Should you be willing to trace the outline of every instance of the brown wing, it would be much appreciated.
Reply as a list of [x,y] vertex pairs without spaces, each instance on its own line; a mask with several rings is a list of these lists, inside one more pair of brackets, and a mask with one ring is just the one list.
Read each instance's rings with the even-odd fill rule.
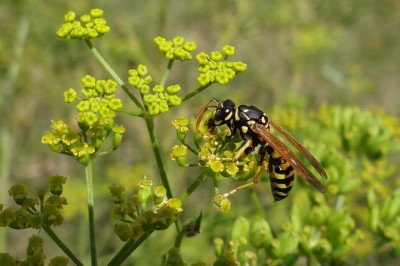
[[321,192],[324,193],[326,192],[326,188],[310,171],[299,159],[283,142],[276,137],[270,133],[270,131],[260,124],[255,123],[251,128],[259,137],[265,141],[291,165],[301,178],[305,180],[311,184]]
[[270,125],[280,133],[302,153],[303,153],[306,158],[311,164],[318,172],[323,178],[327,179],[327,175],[325,171],[321,165],[309,151],[298,141],[284,129],[272,120],[270,118],[269,121]]

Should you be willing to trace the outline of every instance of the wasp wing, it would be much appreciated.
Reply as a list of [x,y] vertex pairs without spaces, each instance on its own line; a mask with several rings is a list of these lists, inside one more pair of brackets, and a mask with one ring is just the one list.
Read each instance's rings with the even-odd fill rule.
[[327,175],[325,171],[321,165],[309,151],[298,141],[284,129],[272,120],[270,118],[269,121],[270,125],[275,129],[289,141],[295,147],[302,153],[303,153],[306,158],[317,171],[323,178],[327,179]]
[[272,134],[267,128],[260,124],[256,123],[250,127],[260,138],[266,142],[290,164],[298,174],[301,178],[305,180],[311,184],[322,193],[327,192],[325,187],[298,158],[283,142]]

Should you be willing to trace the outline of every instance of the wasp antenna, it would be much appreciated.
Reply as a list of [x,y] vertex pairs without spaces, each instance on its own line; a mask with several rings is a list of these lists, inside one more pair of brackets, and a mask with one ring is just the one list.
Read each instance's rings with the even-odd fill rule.
[[[206,111],[211,108],[217,108],[217,105],[221,104],[220,103],[216,98],[212,98],[198,108],[195,113],[195,115],[194,115],[197,120],[196,125],[196,130],[199,130],[199,126],[202,119]],[[209,105],[212,100],[218,104],[215,106],[213,105]]]
[[204,113],[208,106],[208,104],[215,98],[213,98],[209,100],[199,107],[195,112],[194,117],[197,118]]

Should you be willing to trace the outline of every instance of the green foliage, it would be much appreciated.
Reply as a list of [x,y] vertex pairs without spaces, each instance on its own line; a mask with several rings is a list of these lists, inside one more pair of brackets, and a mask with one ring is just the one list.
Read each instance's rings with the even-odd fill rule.
[[[198,173],[197,177],[188,187],[185,180],[178,180],[176,170],[166,171],[164,157],[159,141],[167,139],[166,134],[157,137],[154,121],[166,116],[157,116],[181,105],[213,85],[225,85],[248,67],[241,61],[230,61],[236,50],[232,45],[223,45],[220,51],[194,53],[198,45],[179,36],[169,39],[159,36],[153,39],[156,47],[167,60],[167,67],[158,81],[156,71],[149,74],[154,65],[144,60],[128,71],[127,84],[115,73],[90,41],[111,31],[103,17],[103,10],[96,8],[78,18],[72,10],[63,17],[65,22],[56,33],[60,38],[82,40],[113,79],[103,80],[86,74],[81,80],[83,87],[79,90],[69,88],[64,93],[64,103],[75,103],[77,125],[72,125],[62,120],[52,120],[51,129],[42,136],[42,143],[48,145],[54,152],[74,157],[85,168],[89,221],[89,252],[92,265],[97,265],[96,241],[102,235],[95,231],[94,204],[94,190],[102,176],[93,173],[93,162],[109,162],[102,158],[123,145],[132,145],[121,141],[125,132],[125,126],[114,124],[121,114],[145,122],[155,160],[158,180],[141,179],[135,193],[119,185],[109,186],[112,204],[111,217],[114,223],[114,233],[124,244],[109,261],[107,265],[120,265],[140,246],[153,234],[166,234],[173,232],[176,241],[168,248],[156,252],[162,265],[206,265],[202,262],[188,263],[184,249],[193,244],[189,238],[201,234],[214,239],[215,265],[295,265],[299,263],[348,265],[361,264],[374,256],[399,258],[400,254],[400,194],[396,177],[399,167],[391,163],[391,156],[400,150],[400,128],[396,119],[381,112],[372,112],[362,108],[324,105],[316,112],[307,112],[301,102],[304,97],[296,97],[294,102],[276,108],[268,115],[296,136],[320,161],[330,177],[324,182],[329,192],[324,196],[300,180],[296,184],[289,197],[281,203],[271,205],[270,190],[238,203],[239,194],[220,192],[219,185],[228,180],[235,186],[241,181],[247,181],[260,171],[258,154],[254,153],[232,160],[236,152],[244,143],[240,137],[227,138],[223,128],[217,128],[210,132],[206,124],[213,112],[205,112],[198,131],[193,129],[190,117],[181,117],[172,121],[178,144],[172,147],[170,157],[181,167],[186,168],[189,178]],[[18,208],[6,208],[0,203],[0,225],[14,229],[33,228],[47,233],[69,258],[57,257],[50,260],[48,265],[67,265],[70,259],[77,265],[83,265],[50,228],[63,224],[64,219],[62,211],[67,202],[63,195],[66,177],[56,175],[50,178],[48,189],[38,189],[33,197],[28,185],[13,185],[8,191]],[[287,68],[294,71],[293,85],[294,90],[302,75],[309,75],[325,54],[334,53],[345,33],[343,26],[312,23],[312,16],[293,19],[297,14],[295,6],[287,1],[260,3],[260,10],[268,6],[265,15],[274,26],[290,26],[291,41],[288,54],[295,61]],[[344,84],[354,91],[363,91],[370,88],[371,84],[358,69],[357,65],[344,70],[348,77],[344,82],[333,65],[322,66],[323,75],[337,84]],[[0,265],[44,265],[46,257],[41,237],[33,236],[29,241],[26,260],[19,261],[7,253],[0,253]],[[186,201],[208,179],[213,179],[213,201],[220,211],[214,221],[212,214],[198,211],[199,203]],[[183,62],[188,65],[197,60],[198,77],[182,73],[200,86],[188,91],[187,81],[168,82],[174,65]],[[233,213],[241,214],[233,223],[218,222]],[[180,197],[174,197],[170,184],[176,187],[185,186]],[[219,17],[236,5],[217,8]],[[282,88],[292,87],[284,83],[279,83],[279,95],[283,95]],[[196,250],[197,259],[203,259],[203,251]],[[257,97],[249,93],[248,97],[257,102]],[[191,209],[195,211],[195,218],[189,217]],[[210,195],[201,190],[202,199]],[[253,18],[242,14],[251,24]],[[125,104],[125,100],[130,100],[134,105]],[[146,255],[154,262],[153,254]],[[349,8],[353,10],[356,5],[352,3]],[[261,178],[268,181],[268,174]],[[267,75],[275,76],[271,70]],[[125,97],[116,96],[123,92]],[[252,68],[251,74],[258,72]]]
[[[306,113],[301,111],[301,107],[291,106],[274,110],[271,116],[283,126],[304,135],[304,142],[308,147],[320,160],[327,172],[329,177],[326,183],[328,194],[324,195],[303,186],[296,186],[288,199],[289,203],[285,209],[288,217],[281,219],[278,223],[271,218],[274,214],[249,218],[239,217],[233,225],[229,241],[215,241],[217,260],[216,264],[242,265],[247,264],[254,265],[265,262],[269,265],[294,265],[302,258],[312,263],[344,264],[360,263],[369,251],[379,246],[376,253],[387,254],[398,254],[400,205],[398,190],[389,190],[383,183],[395,185],[395,179],[391,178],[393,171],[388,167],[387,162],[390,155],[400,150],[398,134],[399,126],[395,120],[382,113],[374,113],[357,108],[333,107],[323,105],[318,112]],[[224,128],[216,128],[211,133],[201,122],[200,127],[202,138],[198,137],[197,133],[193,134],[193,142],[196,148],[190,148],[183,138],[178,138],[182,145],[173,147],[171,157],[177,160],[179,166],[187,167],[195,165],[203,168],[207,176],[213,177],[215,183],[224,178],[246,180],[259,171],[256,154],[245,155],[233,163],[232,158],[236,152],[245,142],[240,138],[226,139]],[[216,193],[214,202],[223,214],[236,208],[227,197],[229,193],[221,194]],[[187,163],[189,155],[186,150],[191,150],[200,163]],[[182,118],[173,122],[178,134],[181,126],[177,121],[187,121]],[[207,122],[210,116],[205,114],[203,120]],[[185,137],[191,132],[184,129]]]
[[[94,54],[114,79],[104,80],[97,79],[90,75],[83,76],[82,81],[81,97],[73,87],[64,92],[64,103],[76,102],[78,133],[62,120],[52,121],[51,129],[42,138],[42,143],[48,145],[54,152],[75,157],[79,163],[85,166],[87,189],[89,222],[90,254],[92,266],[97,264],[96,238],[94,216],[93,177],[93,161],[115,150],[120,147],[125,129],[122,125],[113,125],[117,112],[126,113],[145,120],[163,185],[152,189],[153,181],[146,179],[140,181],[138,193],[125,200],[124,187],[112,185],[110,189],[113,204],[112,218],[117,221],[114,227],[114,231],[120,239],[128,243],[110,260],[110,265],[119,264],[123,261],[150,235],[157,230],[166,230],[171,224],[176,223],[179,239],[197,234],[200,227],[200,218],[180,229],[179,214],[183,211],[180,199],[172,197],[169,181],[163,165],[160,150],[154,128],[154,117],[169,110],[196,95],[214,82],[214,78],[188,94],[183,98],[176,95],[182,88],[179,84],[165,86],[175,59],[182,61],[188,61],[192,59],[191,53],[197,48],[195,42],[186,42],[179,36],[169,40],[159,36],[154,40],[159,49],[169,60],[167,68],[160,82],[154,84],[150,93],[150,84],[154,80],[148,73],[146,65],[139,64],[136,69],[129,69],[128,83],[140,91],[140,101],[132,93],[96,50]],[[37,193],[39,199],[27,198],[27,187],[22,185],[13,186],[8,193],[21,208],[17,211],[1,208],[1,225],[13,228],[27,228],[44,229],[50,236],[76,264],[81,265],[80,261],[57,236],[49,227],[60,225],[64,219],[59,211],[66,203],[66,199],[61,196],[66,178],[57,175],[50,182],[50,194],[47,198],[44,190]],[[90,39],[99,37],[110,30],[102,16],[104,11],[93,8],[89,14],[81,15],[79,22],[75,20],[75,13],[70,11],[64,17],[65,22],[56,34],[60,37],[70,39],[82,39],[90,49],[94,49]],[[225,57],[222,62],[222,54],[213,51],[209,57],[203,52],[196,57],[209,60],[211,67],[206,72],[217,74],[216,81],[221,84],[226,84],[238,72],[245,71],[246,65],[240,62],[226,62],[227,58],[234,54],[234,46],[224,46],[223,50]],[[140,111],[123,110],[122,99],[116,97],[116,93],[118,84]],[[175,123],[183,142],[188,120],[184,119]],[[104,148],[106,141],[113,131],[112,149]],[[177,159],[182,158],[185,152],[176,150]],[[63,263],[63,260],[56,259],[50,263]],[[209,68],[208,62],[199,63],[204,67]],[[223,83],[221,79],[224,74],[228,76]],[[166,261],[174,261],[171,256]],[[149,200],[153,199],[151,207]]]

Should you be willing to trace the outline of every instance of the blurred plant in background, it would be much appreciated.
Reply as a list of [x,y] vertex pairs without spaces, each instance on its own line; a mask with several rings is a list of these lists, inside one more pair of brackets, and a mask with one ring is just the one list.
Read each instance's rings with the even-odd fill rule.
[[[274,121],[280,121],[284,127],[303,136],[304,142],[322,163],[329,177],[326,183],[328,191],[327,195],[323,195],[313,190],[311,186],[302,186],[303,181],[297,181],[289,197],[284,200],[286,204],[274,210],[261,208],[258,213],[246,218],[241,216],[235,220],[229,239],[215,238],[215,251],[218,258],[217,265],[292,265],[304,261],[312,265],[319,263],[354,265],[368,261],[373,250],[374,256],[399,256],[398,238],[400,231],[400,201],[398,189],[391,189],[398,186],[398,180],[394,177],[396,166],[390,164],[390,156],[400,150],[400,128],[397,120],[382,113],[373,113],[355,108],[321,106],[318,112],[307,112],[294,105],[274,109],[270,114]],[[251,155],[245,156],[236,163],[219,159],[233,156],[235,151],[245,143],[239,137],[232,140],[216,139],[208,140],[201,144],[198,153],[199,158],[207,158],[205,175],[215,178],[214,183],[218,183],[225,178],[236,180],[246,180],[252,177],[257,170],[250,171],[248,163],[256,161]],[[173,158],[177,160],[179,166],[187,167],[193,165],[187,162],[190,157],[186,150],[186,144],[172,150]],[[253,207],[261,206],[264,197],[271,201],[270,191],[266,191],[251,199]],[[217,204],[222,212],[233,211],[237,208],[224,200]],[[195,132],[193,140],[198,147],[199,135]],[[237,192],[233,197],[240,197]],[[178,135],[181,127],[177,127]],[[210,118],[206,116],[205,121]]]
[[[0,249],[1,253],[0,260],[10,266],[17,262],[67,265],[67,259],[59,256],[59,246],[69,258],[80,258],[89,265],[89,241],[82,206],[86,199],[81,169],[74,166],[74,160],[56,158],[60,163],[54,164],[55,157],[36,144],[40,138],[56,152],[74,157],[86,170],[95,157],[96,216],[92,220],[96,225],[96,238],[99,260],[118,264],[123,260],[140,265],[160,262],[164,265],[241,265],[346,264],[393,265],[399,263],[400,205],[398,158],[400,130],[398,115],[399,54],[395,27],[400,6],[396,1],[375,2],[349,1],[258,1],[250,2],[194,1],[189,4],[168,1],[135,3],[134,10],[120,3],[107,3],[107,11],[118,7],[119,17],[103,19],[103,10],[94,9],[82,17],[70,12],[64,17],[66,24],[56,33],[61,38],[83,40],[100,64],[94,63],[81,46],[49,37],[66,9],[88,10],[87,3],[76,3],[71,7],[29,0],[20,2],[6,2],[0,9],[0,20],[5,27],[0,43],[0,50],[7,50],[0,58],[0,68],[4,74],[0,100],[1,169],[0,224],[12,228],[43,228],[29,242],[26,252],[15,248],[21,244],[20,237],[31,232],[18,230],[17,238],[8,239],[0,230]],[[228,162],[199,160],[198,151],[206,153],[218,146],[223,156],[230,157],[242,143],[240,138],[202,145],[201,137],[204,132],[194,132],[191,115],[201,103],[212,97],[258,106],[305,145],[323,165],[330,177],[325,183],[329,193],[322,195],[296,177],[292,192],[284,201],[273,204],[269,186],[264,181],[251,188],[240,191],[217,206],[224,214],[212,207],[211,198],[251,178],[258,169],[255,154],[244,157],[239,168]],[[72,112],[58,103],[60,83],[65,90],[64,102],[75,102],[79,114],[75,121],[66,115]],[[44,190],[31,189],[45,186],[42,176],[52,176],[57,179]],[[198,41],[187,41],[180,36],[170,39],[158,37],[177,33]],[[167,164],[168,150],[172,146],[171,157],[181,168]],[[43,135],[50,119],[62,115],[62,120],[52,120],[51,130]],[[103,66],[112,79],[102,80],[94,77],[103,75]],[[178,145],[173,144],[173,131],[169,124],[172,119]],[[10,187],[9,194],[15,201],[8,207],[6,191]],[[248,62],[230,61],[234,53]],[[212,52],[192,54],[200,46]],[[107,41],[111,27],[115,42]],[[54,172],[69,176],[68,182],[58,176]],[[46,242],[56,241],[57,245],[42,247]],[[144,251],[128,256],[140,246]],[[51,225],[61,225],[54,234]],[[154,42],[162,53],[154,53]],[[97,49],[101,50],[109,59],[103,59]],[[115,72],[128,73],[121,79]],[[82,90],[66,89],[83,85]],[[145,135],[150,135],[151,149]],[[246,73],[235,78],[237,74],[247,69]],[[91,75],[78,80],[88,71]],[[211,84],[215,89],[204,92]],[[16,13],[22,19],[16,24]],[[39,191],[32,197],[28,191]],[[79,234],[69,234],[79,228]],[[132,116],[142,121],[132,121]]]

